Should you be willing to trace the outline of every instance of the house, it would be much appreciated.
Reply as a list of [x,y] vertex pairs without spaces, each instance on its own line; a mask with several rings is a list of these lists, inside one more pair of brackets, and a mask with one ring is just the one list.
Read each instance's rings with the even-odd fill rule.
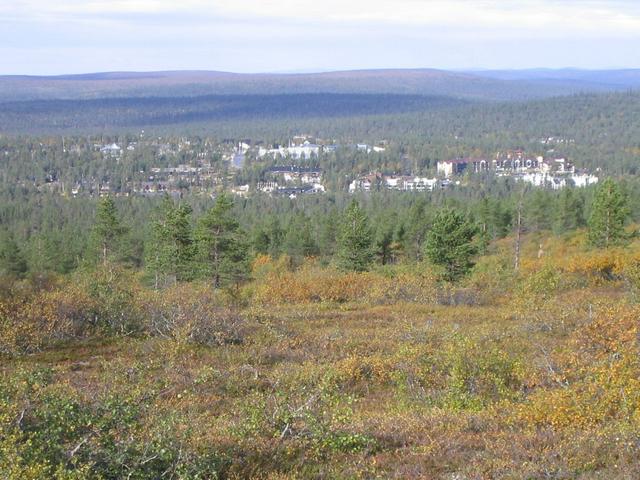
[[249,192],[249,186],[250,185],[246,184],[244,185],[238,186],[231,189],[232,194],[239,196],[245,197],[248,196]]
[[304,159],[310,159],[321,154],[321,146],[316,144],[311,143],[306,139],[302,144],[296,145],[292,143],[287,147],[278,146],[271,149],[267,149],[261,146],[258,151],[258,156],[262,157],[269,155],[275,158],[279,157],[283,158]]
[[310,184],[320,182],[322,175],[322,170],[315,167],[301,167],[293,165],[286,165],[282,166],[276,166],[266,169],[264,173],[270,176],[280,176],[287,182],[299,181],[305,184]]
[[418,177],[416,176],[405,181],[405,191],[433,191],[437,187],[438,183],[438,179],[436,178]]
[[353,193],[356,191],[369,191],[381,188],[389,190],[406,191],[433,191],[438,185],[438,178],[433,178],[405,175],[401,176],[393,175],[383,175],[379,173],[373,173],[366,176],[361,177],[352,181],[349,186],[349,192]]
[[122,149],[115,143],[111,143],[113,144],[103,146],[100,148],[100,152],[105,156],[118,157],[121,155]]
[[379,173],[373,173],[361,177],[352,181],[349,186],[349,192],[352,193],[359,190],[369,192],[367,191],[375,190],[381,184],[383,180],[383,176]]
[[437,173],[447,178],[456,175],[464,173],[466,171],[470,171],[473,173],[478,173],[490,170],[489,169],[489,162],[485,159],[461,158],[463,159],[457,159],[441,161],[437,162]]
[[568,178],[573,182],[575,187],[582,188],[597,184],[599,182],[599,178],[594,175],[584,173],[582,174],[574,174]]

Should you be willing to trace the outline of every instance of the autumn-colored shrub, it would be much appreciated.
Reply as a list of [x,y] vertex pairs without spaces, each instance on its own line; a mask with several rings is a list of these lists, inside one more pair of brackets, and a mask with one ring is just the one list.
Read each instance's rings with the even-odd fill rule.
[[229,464],[223,453],[210,448],[198,450],[188,446],[185,440],[188,435],[181,427],[184,422],[172,417],[155,418],[137,392],[120,392],[120,396],[106,393],[90,399],[79,397],[68,385],[58,385],[51,373],[34,370],[16,372],[14,376],[0,379],[0,469],[3,479],[13,480],[51,478],[59,480],[122,478],[125,471],[130,478],[161,478],[170,472],[173,478],[222,478]]
[[627,286],[631,299],[636,303],[640,302],[640,259],[633,258],[623,265],[620,272]]
[[189,285],[185,284],[151,293],[146,297],[144,308],[145,319],[144,323],[145,331],[150,334],[174,339],[178,341],[212,346],[230,343],[238,343],[242,341],[245,323],[242,317],[235,311],[222,305],[221,295],[206,285],[194,284]]
[[9,353],[26,353],[38,350],[55,341],[86,337],[93,335],[131,334],[141,332],[141,311],[137,304],[140,288],[134,277],[122,270],[106,270],[80,274],[70,278],[49,290],[36,290],[17,286],[13,293],[0,300],[0,352]]
[[374,272],[357,273],[353,272],[344,273],[330,268],[322,268],[310,261],[295,273],[282,268],[262,266],[261,275],[255,287],[255,298],[259,303],[268,305],[325,302],[337,303],[352,302],[365,302],[375,304],[386,304],[402,301],[428,303],[435,301],[437,286],[435,278],[427,273],[422,273],[400,270],[392,275]]
[[69,285],[58,290],[24,293],[16,293],[12,298],[0,302],[0,351],[7,353],[26,353],[38,350],[50,342],[75,337],[84,326],[90,315],[90,301],[84,290]]

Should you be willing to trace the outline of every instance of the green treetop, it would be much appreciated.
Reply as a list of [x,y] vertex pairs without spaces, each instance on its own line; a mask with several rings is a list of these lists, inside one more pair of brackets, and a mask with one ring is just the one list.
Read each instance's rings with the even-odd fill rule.
[[163,202],[157,219],[152,222],[150,235],[145,246],[146,262],[148,270],[154,275],[156,289],[162,279],[165,284],[168,280],[179,281],[190,280],[193,276],[193,261],[195,252],[191,224],[191,207],[187,204],[176,206],[170,198],[166,197]]
[[110,197],[105,197],[98,202],[95,220],[92,233],[95,247],[98,249],[97,255],[105,266],[110,257],[114,255],[121,246],[121,242],[127,230],[121,223],[118,217],[118,212],[114,202]]
[[0,271],[9,275],[20,278],[26,274],[28,270],[28,266],[20,247],[11,234],[4,241],[0,249]]
[[474,237],[478,229],[460,213],[450,209],[446,209],[437,213],[433,222],[432,228],[428,233],[425,245],[425,255],[432,263],[444,268],[444,278],[449,281],[455,281],[467,273],[474,265],[472,258],[477,252],[477,247],[474,242]]
[[588,224],[589,230],[589,241],[591,245],[606,248],[623,243],[627,238],[624,228],[625,223],[630,213],[627,196],[620,186],[611,179],[606,179],[598,188],[596,192]]
[[555,214],[553,224],[553,229],[556,234],[561,234],[584,226],[584,207],[582,199],[572,188],[565,188],[561,192],[556,205]]
[[211,278],[215,289],[232,284],[237,284],[249,276],[249,266],[248,245],[245,234],[232,214],[233,202],[227,195],[220,195],[216,200],[215,204],[200,220],[196,233],[199,259],[201,263],[201,268],[205,275]]
[[338,238],[338,265],[341,270],[348,271],[356,271],[360,272],[368,270],[374,258],[373,241],[373,236],[367,216],[355,199],[347,208],[344,213]]

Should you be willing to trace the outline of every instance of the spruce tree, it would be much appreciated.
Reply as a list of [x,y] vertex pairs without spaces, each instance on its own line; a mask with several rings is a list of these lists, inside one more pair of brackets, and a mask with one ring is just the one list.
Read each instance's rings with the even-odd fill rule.
[[185,203],[174,208],[169,211],[168,220],[169,235],[171,246],[171,250],[174,257],[172,273],[178,281],[187,281],[193,278],[194,274],[193,262],[195,253],[195,248],[191,226],[192,207]]
[[284,238],[283,245],[284,250],[289,256],[293,258],[296,263],[300,263],[305,257],[309,257],[317,255],[319,251],[318,247],[314,238],[313,232],[310,220],[303,212],[298,212],[289,222],[286,234]]
[[553,231],[558,235],[584,226],[584,207],[582,199],[572,188],[567,188],[562,190],[556,203],[553,225]]
[[329,259],[333,257],[336,251],[337,242],[339,234],[340,216],[339,212],[336,209],[332,208],[325,216],[320,218],[318,229],[318,235],[319,251],[320,255],[326,259]]
[[524,222],[530,231],[542,231],[551,229],[553,218],[551,214],[553,210],[553,205],[548,192],[544,190],[536,190],[532,197],[527,203],[527,205]]
[[504,238],[510,233],[513,221],[513,215],[509,208],[500,201],[496,199],[493,203],[491,213],[493,236],[495,238]]
[[369,270],[374,258],[373,241],[373,235],[369,223],[368,218],[364,211],[359,206],[358,202],[354,200],[347,208],[344,213],[338,238],[338,267],[344,271],[353,271],[360,272]]
[[384,225],[378,232],[376,242],[376,252],[381,265],[387,265],[393,261],[394,253],[394,245],[393,241],[394,237],[394,231],[393,227],[389,225]]
[[8,235],[5,239],[0,250],[0,270],[5,274],[19,278],[24,277],[28,270],[28,266],[24,256],[18,244],[12,235]]
[[211,278],[214,288],[218,288],[239,283],[249,276],[248,244],[245,239],[246,235],[241,229],[232,212],[233,202],[228,196],[223,194],[217,197],[215,204],[200,220],[196,233],[196,239],[201,270],[207,277]]
[[94,246],[97,250],[97,256],[104,266],[107,264],[110,258],[116,254],[121,245],[122,240],[127,230],[121,223],[118,217],[118,212],[114,201],[109,197],[101,198],[97,205],[95,221],[92,232]]
[[169,280],[176,281],[184,281],[193,278],[193,261],[195,252],[190,220],[192,208],[187,204],[176,206],[167,195],[163,201],[156,219],[152,222],[150,235],[145,245],[145,253],[147,269],[154,275],[156,289],[161,283],[166,284]]
[[431,229],[428,233],[425,245],[425,256],[434,264],[444,268],[444,279],[448,281],[455,281],[470,271],[474,264],[472,258],[477,252],[477,247],[473,241],[478,229],[460,213],[451,209],[446,209],[437,213]]
[[266,230],[269,242],[268,247],[267,253],[273,258],[279,257],[282,252],[282,247],[284,239],[286,232],[282,228],[278,216],[273,215],[267,225]]
[[630,213],[627,196],[620,186],[611,179],[606,179],[598,188],[596,192],[588,224],[589,230],[588,238],[591,245],[606,248],[623,243],[627,238],[624,228],[625,223]]
[[427,205],[425,199],[418,199],[418,201],[412,205],[409,211],[404,233],[404,250],[409,261],[414,262],[418,262],[422,260],[423,246],[428,228]]
[[480,202],[478,212],[478,241],[479,249],[484,253],[487,249],[490,243],[493,238],[492,234],[491,215],[491,207],[487,198],[488,197],[483,197]]

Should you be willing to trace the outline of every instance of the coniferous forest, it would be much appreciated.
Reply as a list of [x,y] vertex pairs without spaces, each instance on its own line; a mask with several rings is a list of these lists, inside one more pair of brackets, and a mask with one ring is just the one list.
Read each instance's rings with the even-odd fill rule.
[[[438,478],[447,479],[640,478],[640,236],[640,95],[635,91],[579,92],[554,89],[550,98],[524,85],[496,98],[498,86],[484,85],[486,95],[445,92],[323,92],[320,84],[311,92],[247,91],[201,96],[135,96],[38,98],[38,93],[0,100],[0,473],[1,479],[155,479]],[[584,186],[570,182],[540,185],[494,170],[443,175],[438,162],[471,158],[502,159],[507,154],[566,160],[598,181]],[[434,178],[428,190],[389,188],[385,178]],[[312,155],[295,157],[259,152],[318,145],[324,147]],[[351,189],[354,184],[372,178],[371,186]]]

